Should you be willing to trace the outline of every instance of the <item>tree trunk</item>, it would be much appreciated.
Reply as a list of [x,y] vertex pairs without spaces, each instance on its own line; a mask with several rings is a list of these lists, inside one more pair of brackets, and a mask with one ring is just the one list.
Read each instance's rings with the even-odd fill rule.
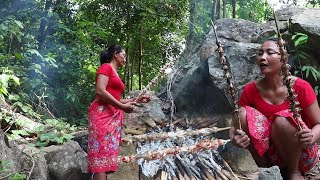
[[217,0],[217,6],[216,10],[217,14],[217,19],[220,19],[221,17],[221,0]]
[[216,12],[217,0],[213,0],[212,11],[212,13],[211,18],[214,23],[216,19]]
[[190,12],[189,22],[190,20],[189,25],[189,34],[187,38],[187,46],[193,43],[193,41],[195,34],[194,19],[196,11],[196,2],[197,1],[193,0],[190,3],[190,8],[189,12]]
[[223,18],[226,18],[226,0],[223,0]]
[[131,78],[130,85],[130,89],[132,92],[133,88],[134,76],[134,68],[133,68],[135,64],[136,58],[136,54],[134,50],[133,55],[133,57],[131,63],[130,70],[131,74],[130,78]]
[[45,7],[44,12],[45,10],[44,18],[41,20],[39,30],[37,39],[39,43],[39,49],[40,51],[43,47],[45,41],[46,35],[45,31],[46,29],[48,18],[48,10],[51,8],[52,4],[52,0],[46,0]]
[[[130,61],[129,52],[129,48],[126,48],[126,52],[127,56],[126,58],[125,69],[123,78],[123,82],[127,88],[128,87],[129,87],[130,80],[129,77],[130,71],[129,73],[130,69]],[[131,90],[129,89],[128,89],[129,91]]]
[[[127,25],[126,23],[127,29],[127,42],[126,55],[127,55],[126,59],[124,75],[123,79],[123,83],[124,83],[126,87],[129,87],[130,83],[130,77],[129,79],[130,73],[130,67],[129,69],[130,63],[129,51],[130,37],[130,28],[131,30],[130,26],[129,7],[128,5],[126,9],[127,21]],[[129,91],[131,90],[129,89],[128,89]]]
[[142,69],[143,57],[143,53],[142,40],[140,36],[139,47],[139,60],[138,67],[139,83],[139,90],[143,89],[142,88]]
[[264,5],[265,6],[264,19],[267,19],[268,17],[268,9],[265,7],[268,7],[268,2],[266,1]]
[[236,0],[232,0],[232,10],[233,8],[232,13],[232,17],[235,18],[236,18]]

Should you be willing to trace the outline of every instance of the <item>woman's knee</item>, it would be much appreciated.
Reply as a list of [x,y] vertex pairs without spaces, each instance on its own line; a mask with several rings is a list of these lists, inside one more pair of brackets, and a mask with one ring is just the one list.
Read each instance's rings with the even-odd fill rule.
[[294,135],[297,131],[297,130],[289,121],[289,120],[284,117],[278,116],[273,120],[271,127],[271,136],[273,140],[274,138],[279,139],[280,136],[281,138],[280,139],[288,137],[294,137]]
[[245,107],[241,107],[239,110],[239,118],[242,125],[246,125],[247,123],[247,119],[246,114],[247,116],[246,108]]
[[290,131],[295,130],[294,126],[289,122],[289,120],[284,117],[278,116],[273,120],[272,125],[272,130],[280,130],[281,132],[289,130],[287,131]]

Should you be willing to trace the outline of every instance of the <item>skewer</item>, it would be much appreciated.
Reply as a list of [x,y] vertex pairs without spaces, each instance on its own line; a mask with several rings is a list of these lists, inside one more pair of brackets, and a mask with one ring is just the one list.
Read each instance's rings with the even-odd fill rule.
[[278,44],[281,56],[282,67],[281,68],[281,73],[283,76],[282,82],[283,80],[283,82],[286,86],[288,90],[288,95],[287,99],[291,100],[290,101],[290,109],[293,113],[294,120],[297,122],[299,130],[303,129],[302,128],[300,122],[302,122],[301,116],[299,112],[302,109],[297,106],[300,104],[300,103],[294,99],[297,97],[297,93],[296,95],[293,88],[293,82],[292,84],[289,76],[291,76],[290,69],[291,68],[289,64],[288,65],[289,55],[287,51],[284,47],[285,42],[284,41],[282,38],[278,24],[278,20],[275,12],[273,8],[273,14],[276,26],[278,38]]
[[125,136],[122,138],[122,142],[131,143],[135,141],[140,142],[158,140],[165,140],[169,138],[171,139],[178,138],[184,138],[187,136],[208,136],[218,132],[230,129],[230,127],[222,128],[213,127],[211,128],[204,128],[196,130],[181,130],[174,132],[164,132],[160,133],[144,134],[131,136],[129,135]]
[[138,160],[139,159],[151,160],[160,159],[172,154],[172,155],[176,155],[183,152],[186,153],[197,153],[197,152],[209,149],[215,150],[216,149],[220,146],[225,144],[231,140],[214,139],[212,140],[203,140],[196,144],[188,146],[189,147],[183,147],[175,146],[177,147],[168,148],[157,151],[149,152],[141,154],[137,154],[129,156],[119,157],[118,160],[121,163],[134,162]]
[[226,78],[228,86],[228,93],[230,94],[234,110],[233,112],[233,116],[237,119],[238,125],[240,130],[242,130],[242,128],[239,116],[239,108],[238,104],[237,97],[236,98],[237,91],[235,87],[233,82],[231,81],[232,77],[232,74],[230,73],[230,69],[227,63],[227,59],[225,56],[224,50],[220,42],[219,42],[215,26],[213,22],[211,21],[215,36],[216,41],[216,45],[218,46],[217,52],[218,51],[220,59],[220,63],[222,66],[223,71],[224,69],[224,78]]

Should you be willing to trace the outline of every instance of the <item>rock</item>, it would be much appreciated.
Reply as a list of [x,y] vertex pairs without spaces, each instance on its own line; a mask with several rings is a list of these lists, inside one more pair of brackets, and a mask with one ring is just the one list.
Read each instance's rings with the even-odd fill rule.
[[[291,22],[293,26],[300,26],[300,31],[307,32],[314,35],[319,36],[320,36],[320,18],[319,9],[307,9],[297,14],[293,15],[291,18]],[[292,27],[293,29],[296,27]]]
[[31,177],[29,177],[33,180],[45,180],[50,179],[49,176],[48,165],[46,164],[46,160],[42,151],[34,147],[29,146],[24,144],[25,145],[19,145],[19,149],[23,152],[19,158],[19,161],[22,169],[28,170],[30,173],[32,166],[34,166],[32,172]]
[[53,180],[85,180],[89,179],[90,175],[87,171],[87,155],[81,148],[77,142],[72,140],[60,146],[54,145],[48,147],[42,148],[45,153],[45,158],[47,162],[49,171],[50,179]]
[[292,16],[290,22],[291,24],[290,28],[290,32],[294,34],[294,33],[298,32],[302,33],[307,34],[309,38],[308,39],[307,45],[310,49],[307,52],[312,56],[313,55],[317,61],[316,61],[312,64],[320,67],[320,64],[318,58],[320,56],[320,52],[318,51],[318,47],[320,47],[320,10],[318,9],[305,9],[304,11],[299,13]]
[[[217,27],[216,29],[217,33],[220,43],[225,44],[227,43],[225,42],[239,42],[248,43],[252,42],[254,38],[260,31],[260,25],[256,23],[250,21],[239,19],[220,19],[215,22],[215,24]],[[208,35],[204,43],[205,44],[213,40],[215,41],[213,29],[208,34]]]
[[[128,127],[128,128],[141,130],[145,131],[147,127],[147,122],[156,122],[160,123],[164,121],[165,119],[165,115],[162,110],[161,107],[161,102],[159,98],[154,94],[150,92],[147,94],[151,96],[151,101],[148,103],[142,103],[141,106],[135,108],[133,112],[131,113],[125,113],[124,118],[124,125]],[[136,91],[130,93],[129,97],[137,97],[139,93],[140,92]]]
[[[238,90],[240,92],[246,83],[255,79],[259,76],[259,72],[260,72],[258,68],[255,64],[255,55],[257,50],[260,46],[259,44],[251,43],[239,43],[235,42],[233,43],[229,43],[225,45],[225,54],[230,64],[230,68],[233,76],[233,81]],[[208,60],[209,71],[211,78],[213,82],[219,89],[224,91],[226,97],[230,96],[227,91],[228,86],[227,85],[226,79],[224,79],[224,73],[220,66],[222,66],[218,60],[219,58],[217,53],[214,53]]]
[[278,166],[272,166],[274,167],[266,168],[261,168],[259,171],[259,180],[281,180],[283,179],[280,173],[280,170]]
[[[31,173],[30,179],[35,180],[45,180],[49,179],[49,176],[46,161],[43,154],[37,149],[33,147],[26,145],[18,145],[14,142],[9,140],[2,130],[0,128],[0,169],[3,169],[3,171],[0,171],[1,177],[3,177],[7,175],[16,173],[25,174],[28,176],[31,171],[32,166],[34,166],[32,170],[32,175]],[[32,158],[34,161],[33,163]]]
[[[305,10],[306,9],[308,8],[299,8],[294,5],[290,5],[288,6],[284,6],[278,10],[276,11],[277,19],[280,21],[287,21],[293,16],[297,14],[299,14]],[[269,21],[273,21],[274,19],[273,14],[269,19]]]
[[239,148],[235,146],[230,143],[227,143],[224,149],[221,153],[222,156],[225,160],[230,166],[235,173],[250,173],[258,171],[259,169],[252,157],[249,151],[246,149]]
[[87,153],[88,145],[88,131],[86,130],[82,130],[84,131],[80,131],[73,134],[74,137],[71,139],[73,140],[77,142],[78,142],[78,143],[83,150]]
[[[28,130],[29,131],[34,132],[38,127],[43,126],[43,124],[38,122],[35,121],[37,120],[30,119],[30,118],[19,113],[16,113],[13,106],[5,102],[4,100],[0,99],[0,108],[1,112],[2,112],[9,115],[10,116],[15,117],[15,125],[22,129]],[[1,120],[0,125],[1,127],[1,123],[3,123]]]
[[3,169],[3,171],[0,171],[1,176],[3,177],[3,176],[18,172],[20,172],[21,167],[19,162],[18,158],[21,153],[16,144],[10,141],[3,131],[0,128],[0,169]]

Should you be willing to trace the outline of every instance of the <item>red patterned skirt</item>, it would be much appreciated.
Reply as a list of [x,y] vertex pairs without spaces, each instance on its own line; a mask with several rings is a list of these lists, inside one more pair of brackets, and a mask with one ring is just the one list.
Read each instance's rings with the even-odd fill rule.
[[[283,166],[283,161],[279,154],[276,150],[275,147],[270,140],[271,134],[271,125],[275,117],[278,116],[284,117],[289,120],[289,121],[293,126],[298,127],[293,117],[293,113],[288,110],[283,110],[276,113],[274,117],[269,119],[258,111],[252,107],[246,106],[247,119],[249,132],[250,137],[254,147],[260,156],[263,156],[266,152],[267,155],[274,164],[279,166]],[[319,160],[317,144],[312,145],[307,148],[303,149],[299,164],[300,171],[305,172],[309,171]],[[304,122],[300,122],[302,126],[306,126]]]
[[88,118],[88,171],[92,173],[109,172],[115,172],[118,168],[118,161],[119,147],[121,136],[121,132],[123,117],[123,111],[106,104],[102,104],[95,100],[91,105],[89,109]]

